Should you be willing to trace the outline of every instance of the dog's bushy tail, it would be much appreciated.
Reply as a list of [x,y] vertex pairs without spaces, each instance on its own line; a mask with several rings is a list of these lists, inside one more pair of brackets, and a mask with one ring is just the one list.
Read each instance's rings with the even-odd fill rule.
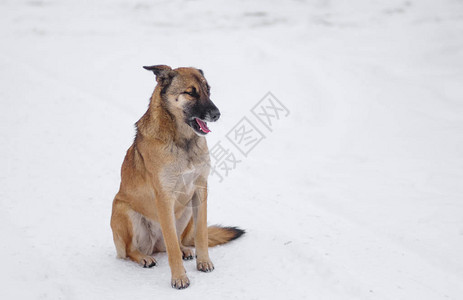
[[[227,243],[238,238],[246,232],[244,230],[237,227],[226,227],[217,225],[213,225],[208,227],[208,246],[211,247]],[[194,246],[194,233],[193,218],[191,218],[183,233],[181,237],[182,244],[185,246]]]
[[[224,244],[237,239],[245,233],[244,230],[237,227],[227,227],[216,225],[207,227],[207,234],[209,238],[208,246],[211,247]],[[182,243],[185,246],[189,246],[193,247],[195,244],[194,232],[193,223],[193,218],[192,218],[185,229],[181,237]]]
[[242,236],[245,232],[244,230],[237,227],[224,227],[216,225],[213,225],[208,227],[208,246],[211,247],[227,243],[238,238]]

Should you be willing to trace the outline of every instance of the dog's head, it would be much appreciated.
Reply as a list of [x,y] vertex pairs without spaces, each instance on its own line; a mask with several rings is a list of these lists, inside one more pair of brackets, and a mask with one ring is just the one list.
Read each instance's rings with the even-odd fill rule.
[[145,66],[144,68],[153,72],[156,76],[161,95],[161,100],[166,102],[169,112],[179,119],[189,125],[196,134],[203,136],[210,132],[206,122],[214,122],[218,120],[220,116],[220,111],[210,99],[210,88],[201,70],[194,68],[179,68],[172,70],[171,67],[163,65],[156,65],[154,66]]

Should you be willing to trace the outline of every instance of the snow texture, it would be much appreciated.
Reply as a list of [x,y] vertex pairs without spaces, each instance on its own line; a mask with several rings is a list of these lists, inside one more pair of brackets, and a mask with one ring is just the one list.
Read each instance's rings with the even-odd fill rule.
[[[9,299],[197,299],[413,299],[463,299],[463,1],[451,0],[415,0],[211,1],[112,1],[4,0],[0,2],[0,145],[0,258],[0,299]],[[209,126],[213,132],[207,137],[210,148],[219,142],[240,161],[221,181],[217,175],[210,178],[209,223],[238,226],[248,230],[243,238],[209,250],[217,270],[209,274],[197,272],[193,261],[184,264],[193,285],[181,292],[170,288],[170,271],[165,253],[156,255],[158,266],[147,270],[129,261],[117,259],[109,223],[112,200],[119,187],[121,162],[134,137],[134,123],[144,112],[155,83],[154,76],[141,67],[155,64],[201,67],[212,88],[212,98],[222,112],[220,121]],[[245,117],[265,136],[246,156],[235,148],[228,133]],[[266,128],[250,110],[270,91],[290,111]]]

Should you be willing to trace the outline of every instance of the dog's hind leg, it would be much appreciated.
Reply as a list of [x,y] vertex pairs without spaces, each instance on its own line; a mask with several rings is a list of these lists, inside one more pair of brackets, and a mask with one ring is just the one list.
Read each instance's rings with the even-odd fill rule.
[[194,253],[192,248],[189,247],[194,246],[194,229],[193,218],[191,217],[188,223],[182,233],[180,237],[180,247],[183,255],[183,259],[186,260],[190,260],[194,258]]
[[127,204],[117,199],[115,199],[113,203],[113,207],[111,219],[111,226],[113,233],[113,237],[116,248],[118,258],[128,258],[135,262],[140,264],[144,267],[152,267],[156,265],[156,260],[152,256],[141,253],[134,243],[134,225],[129,215],[131,211]]

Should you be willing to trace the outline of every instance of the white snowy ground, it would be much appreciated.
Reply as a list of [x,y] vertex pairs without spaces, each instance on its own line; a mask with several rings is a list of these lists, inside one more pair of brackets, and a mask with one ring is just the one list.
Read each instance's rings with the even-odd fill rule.
[[[179,297],[221,299],[463,299],[463,2],[455,0],[415,1],[211,1],[112,1],[0,0],[0,166],[0,299],[166,299]],[[248,111],[270,90],[290,111],[289,116],[274,123],[273,132],[262,130],[267,137],[245,158],[236,154],[241,161],[222,183],[211,177],[208,222],[240,226],[248,231],[244,238],[209,251],[217,269],[209,275],[196,271],[194,261],[184,263],[192,284],[186,291],[175,291],[169,285],[170,274],[165,253],[157,255],[159,266],[146,270],[133,263],[116,259],[109,222],[112,199],[118,189],[121,162],[134,136],[133,124],[143,114],[154,86],[154,76],[140,67],[153,64],[202,67],[211,85],[213,99],[222,112],[222,120],[210,126],[209,146],[219,141],[236,152],[224,136],[244,115],[261,127]]]

